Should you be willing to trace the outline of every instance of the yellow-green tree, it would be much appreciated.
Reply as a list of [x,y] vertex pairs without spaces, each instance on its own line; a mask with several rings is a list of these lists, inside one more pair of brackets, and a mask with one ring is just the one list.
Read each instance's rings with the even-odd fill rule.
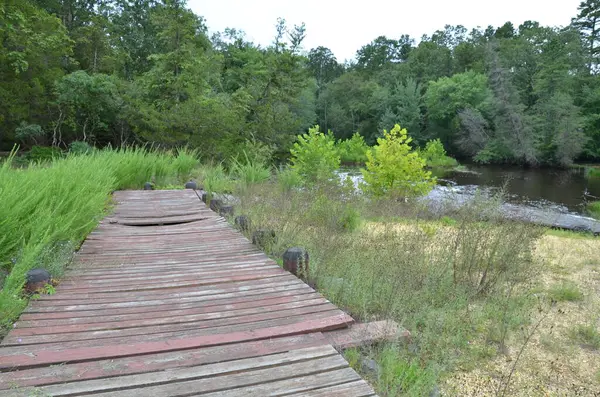
[[364,191],[375,196],[405,197],[422,195],[428,193],[436,183],[435,178],[432,177],[430,172],[425,169],[426,163],[424,159],[420,157],[418,153],[412,150],[410,143],[412,139],[408,136],[407,131],[396,124],[390,132],[384,130],[384,137],[376,139],[378,144],[367,152],[366,169],[361,169],[365,182],[363,186]]

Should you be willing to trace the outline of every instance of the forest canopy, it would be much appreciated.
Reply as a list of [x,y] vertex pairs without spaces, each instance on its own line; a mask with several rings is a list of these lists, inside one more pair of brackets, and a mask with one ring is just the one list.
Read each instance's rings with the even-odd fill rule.
[[509,21],[500,27],[474,28],[447,26],[417,40],[399,32],[397,37],[379,37],[357,49],[355,62],[340,63],[329,48],[304,49],[305,25],[289,26],[284,19],[274,20],[273,42],[265,47],[249,41],[243,32],[232,28],[209,36],[206,20],[188,9],[185,0],[5,0],[0,5],[0,150],[10,150],[16,142],[25,149],[38,145],[66,148],[76,140],[100,147],[150,143],[163,147],[187,146],[198,148],[205,158],[227,159],[245,151],[266,151],[277,157],[286,155],[298,136],[316,124],[343,140],[358,132],[371,145],[398,122],[419,146],[438,137],[452,156],[484,163],[567,166],[574,161],[600,161],[600,26],[600,0],[584,0],[568,27],[548,27],[531,20],[517,26]]

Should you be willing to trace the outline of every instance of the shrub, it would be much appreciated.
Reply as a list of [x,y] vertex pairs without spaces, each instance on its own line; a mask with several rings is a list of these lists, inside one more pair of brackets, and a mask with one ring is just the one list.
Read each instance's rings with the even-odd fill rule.
[[35,162],[45,161],[49,161],[62,156],[62,152],[58,147],[33,146],[27,156],[28,156],[29,160]]
[[433,168],[446,168],[458,166],[458,162],[454,159],[448,156],[442,143],[439,138],[438,139],[428,141],[424,149],[420,153],[421,157],[425,159],[427,166]]
[[238,179],[242,187],[246,187],[252,184],[260,183],[268,180],[271,174],[269,168],[267,168],[263,162],[257,158],[253,160],[249,158],[246,152],[243,152],[245,158],[242,162],[236,158],[232,159],[231,171],[234,177]]
[[577,342],[588,347],[595,349],[600,349],[600,333],[594,325],[579,325],[571,330],[571,338]]
[[600,220],[600,201],[596,201],[594,202],[588,203],[586,207],[588,213],[593,217]]
[[582,299],[583,295],[580,289],[575,284],[571,283],[562,283],[564,284],[556,285],[552,286],[549,291],[549,297],[556,301],[578,301]]
[[340,157],[335,147],[335,141],[332,135],[326,135],[319,131],[319,125],[309,129],[308,133],[298,136],[298,140],[290,151],[292,156],[292,167],[301,177],[305,183],[315,183],[330,180],[335,177],[335,171],[339,169],[340,163]]
[[276,179],[282,192],[286,192],[290,191],[302,185],[302,179],[298,173],[292,168],[286,167],[287,168],[279,169],[276,173]]
[[431,173],[425,170],[425,161],[410,147],[411,138],[407,136],[407,131],[397,124],[390,132],[384,131],[384,137],[377,139],[378,145],[367,151],[367,158],[366,169],[361,169],[365,182],[363,189],[367,192],[377,196],[402,197],[421,195],[429,192],[435,184],[435,178],[431,178]]
[[86,142],[80,141],[74,141],[69,144],[69,153],[71,154],[78,155],[82,155],[89,154],[93,152],[94,148]]
[[349,139],[345,140],[341,140],[337,142],[337,149],[342,163],[346,163],[363,164],[367,161],[367,156],[366,154],[369,148],[365,142],[362,136],[357,132]]
[[190,178],[192,170],[197,166],[199,162],[198,158],[198,154],[197,150],[191,150],[186,147],[180,148],[177,152],[177,156],[173,160],[173,172],[178,178],[180,182],[186,182]]

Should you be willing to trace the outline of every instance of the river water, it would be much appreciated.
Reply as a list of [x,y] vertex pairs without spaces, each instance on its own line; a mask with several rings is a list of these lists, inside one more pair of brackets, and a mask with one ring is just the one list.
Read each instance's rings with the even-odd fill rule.
[[[600,178],[586,178],[583,168],[563,170],[538,168],[523,169],[518,167],[467,165],[467,172],[450,172],[438,176],[438,184],[425,199],[431,204],[431,208],[441,211],[448,209],[448,203],[460,204],[472,198],[478,192],[488,196],[504,190],[505,202],[502,209],[507,218],[529,221],[541,224],[569,229],[583,230],[600,233],[600,223],[586,216],[585,211],[585,202],[600,200]],[[358,169],[345,169],[341,176],[350,175],[357,184],[362,179]]]

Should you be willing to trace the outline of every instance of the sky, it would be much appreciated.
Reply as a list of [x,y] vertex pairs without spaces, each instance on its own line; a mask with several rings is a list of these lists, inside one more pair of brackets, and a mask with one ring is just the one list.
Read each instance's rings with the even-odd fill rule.
[[461,24],[469,30],[478,26],[486,27],[490,25],[498,27],[510,20],[516,26],[527,20],[533,20],[549,26],[564,26],[569,24],[572,17],[576,16],[580,0],[397,0],[373,0],[357,2],[334,0],[188,0],[188,5],[195,13],[204,17],[211,33],[230,27],[243,30],[249,40],[265,46],[271,43],[275,34],[275,24],[278,17],[286,19],[289,27],[305,22],[307,35],[302,47],[307,50],[319,46],[329,47],[340,62],[354,58],[357,49],[381,35],[396,39],[405,33],[418,40],[424,33],[429,35],[448,24],[453,25]]

